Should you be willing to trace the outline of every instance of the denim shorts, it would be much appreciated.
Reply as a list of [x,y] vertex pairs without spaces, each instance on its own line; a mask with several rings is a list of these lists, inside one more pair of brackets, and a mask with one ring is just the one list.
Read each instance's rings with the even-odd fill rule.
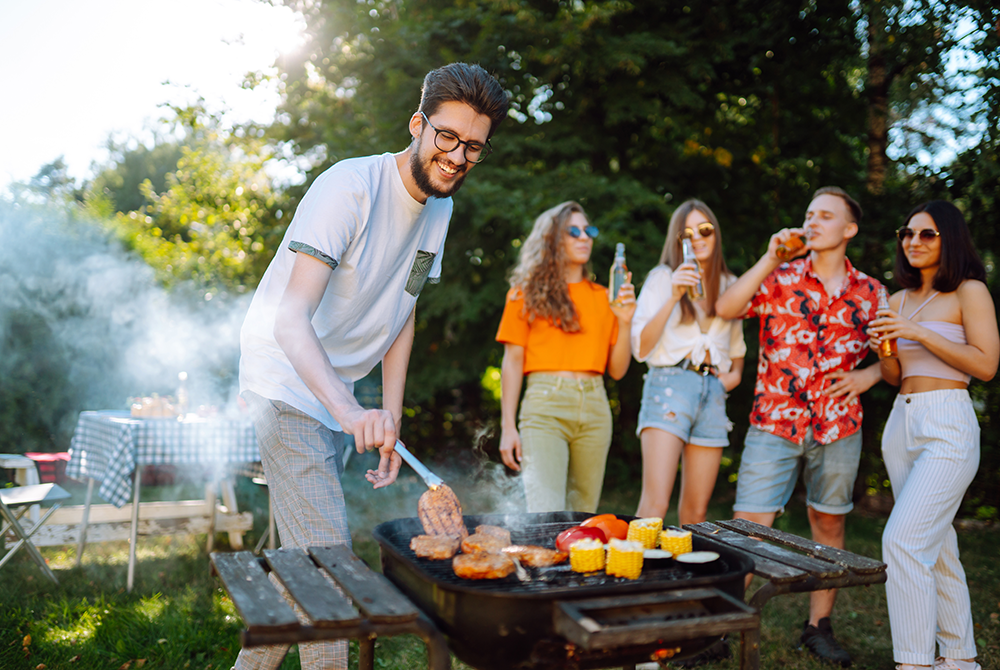
[[801,445],[751,426],[746,436],[738,478],[734,511],[757,513],[781,512],[792,496],[801,468],[805,482],[808,506],[823,514],[844,515],[853,509],[852,495],[862,448],[861,430],[824,446],[816,442],[810,429]]
[[733,427],[726,415],[725,406],[726,393],[719,379],[713,375],[704,376],[694,371],[674,366],[668,367],[652,366],[646,374],[638,422],[637,436],[646,428],[657,428],[680,438],[686,443],[708,447],[724,447],[729,445],[728,433]]

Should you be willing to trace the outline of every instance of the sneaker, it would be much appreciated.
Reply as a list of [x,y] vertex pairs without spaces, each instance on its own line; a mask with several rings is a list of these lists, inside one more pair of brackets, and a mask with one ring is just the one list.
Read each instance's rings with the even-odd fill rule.
[[671,667],[692,668],[718,661],[729,659],[731,656],[731,652],[728,643],[727,637],[724,636],[709,647],[703,651],[689,658],[677,661],[671,661]]
[[813,655],[823,660],[837,664],[843,667],[849,667],[852,663],[849,653],[843,649],[834,636],[829,618],[825,617],[819,621],[817,626],[811,626],[807,620],[804,624],[799,648],[805,647]]

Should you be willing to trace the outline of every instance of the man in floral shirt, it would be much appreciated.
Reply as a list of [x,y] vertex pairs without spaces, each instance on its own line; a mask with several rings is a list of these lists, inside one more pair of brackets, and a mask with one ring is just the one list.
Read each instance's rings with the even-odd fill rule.
[[[717,314],[723,318],[757,316],[760,320],[760,344],[755,399],[738,478],[735,516],[770,526],[792,495],[800,469],[804,472],[809,519],[814,541],[844,549],[845,515],[853,508],[852,494],[861,452],[862,409],[858,396],[882,379],[878,363],[863,369],[856,369],[869,351],[866,327],[876,316],[880,283],[855,269],[846,258],[847,242],[856,235],[862,213],[859,204],[839,187],[819,188],[807,210],[804,228],[783,230],[773,235],[765,255],[718,299]],[[801,642],[812,654],[847,667],[851,658],[834,637],[830,621],[836,589],[811,593],[809,620],[804,625]],[[787,263],[778,258],[778,247],[794,237],[804,235],[808,244],[797,253],[807,255]]]

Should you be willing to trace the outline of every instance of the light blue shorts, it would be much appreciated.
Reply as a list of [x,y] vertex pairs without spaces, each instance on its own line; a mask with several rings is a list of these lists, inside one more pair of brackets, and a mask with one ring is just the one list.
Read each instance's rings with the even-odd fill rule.
[[657,428],[680,438],[687,444],[709,447],[724,447],[729,445],[728,432],[733,428],[726,415],[725,406],[726,393],[719,379],[713,375],[703,376],[694,371],[677,367],[657,367],[649,367],[645,380],[637,430],[639,436],[644,428]]
[[819,512],[834,515],[845,515],[853,509],[852,495],[862,448],[861,430],[827,445],[816,443],[811,428],[801,445],[750,426],[746,438],[738,478],[734,512],[767,513],[783,511],[793,492],[801,468],[805,481],[808,505]]

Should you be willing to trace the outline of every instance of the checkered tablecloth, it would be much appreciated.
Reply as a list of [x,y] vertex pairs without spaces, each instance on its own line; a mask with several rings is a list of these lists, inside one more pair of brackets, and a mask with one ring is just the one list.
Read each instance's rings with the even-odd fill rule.
[[77,479],[91,478],[101,481],[99,496],[118,507],[127,503],[132,495],[133,482],[131,476],[137,466],[162,464],[215,466],[221,469],[235,464],[257,462],[260,458],[253,425],[249,420],[218,418],[190,420],[132,418],[126,411],[86,411],[81,413],[70,446],[70,460],[66,470],[67,476]]

